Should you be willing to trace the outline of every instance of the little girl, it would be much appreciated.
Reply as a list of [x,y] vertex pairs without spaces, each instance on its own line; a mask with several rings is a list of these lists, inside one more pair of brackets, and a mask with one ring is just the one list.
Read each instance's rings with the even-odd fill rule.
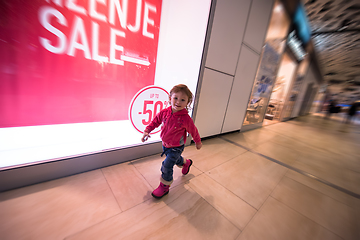
[[187,175],[192,164],[192,160],[183,158],[181,155],[184,149],[184,145],[186,141],[187,133],[188,131],[192,136],[198,151],[202,146],[200,136],[197,129],[188,113],[188,108],[192,102],[193,96],[191,92],[186,85],[182,84],[178,85],[174,86],[170,92],[169,98],[169,102],[171,106],[159,112],[145,130],[142,138],[142,142],[146,141],[150,136],[149,133],[161,124],[162,124],[160,137],[161,137],[163,145],[163,152],[166,156],[165,160],[162,162],[160,184],[152,193],[152,196],[156,198],[160,198],[167,194],[168,194],[170,185],[173,181],[173,168],[175,164],[182,169],[182,174]]

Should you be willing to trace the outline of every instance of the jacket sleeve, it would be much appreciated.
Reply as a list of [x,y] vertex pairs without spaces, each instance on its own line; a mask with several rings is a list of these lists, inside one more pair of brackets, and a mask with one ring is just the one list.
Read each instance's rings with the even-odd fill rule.
[[200,135],[197,128],[196,127],[191,117],[189,116],[187,131],[188,132],[190,133],[195,143],[200,143],[201,141]]
[[146,128],[145,127],[145,132],[148,132],[149,133],[159,126],[162,122],[162,111],[160,111],[154,118]]

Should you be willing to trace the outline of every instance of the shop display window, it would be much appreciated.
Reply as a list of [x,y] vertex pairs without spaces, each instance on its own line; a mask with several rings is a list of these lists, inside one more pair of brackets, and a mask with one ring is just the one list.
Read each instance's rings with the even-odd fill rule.
[[298,69],[296,73],[295,79],[293,80],[293,84],[290,91],[288,95],[288,100],[285,111],[284,112],[283,119],[288,119],[294,116],[293,111],[294,107],[299,95],[303,85],[305,74],[308,68],[309,62],[309,60],[308,55],[299,65]]
[[[133,146],[141,145],[142,126],[136,128],[130,118],[130,110],[135,96],[150,86],[168,91],[175,85],[181,83],[186,84],[195,95],[210,9],[211,0],[192,1],[188,0],[87,1],[83,0],[71,1],[19,1],[5,0],[2,10],[0,29],[0,121],[0,170],[26,165]],[[160,101],[160,93],[150,92],[135,113],[144,125],[159,111],[166,106],[166,98]],[[159,133],[153,135],[148,143],[160,141]]]
[[[258,70],[255,78],[255,82],[252,91],[248,105],[247,110],[243,124],[244,125],[259,123],[263,121],[265,113],[269,100],[273,87],[275,81],[277,69],[280,61],[280,53],[275,50],[270,44],[271,43],[266,43],[263,49],[262,55]],[[284,40],[283,42],[280,44],[284,44]]]
[[274,116],[277,114],[277,104],[274,102],[269,105],[269,101],[276,79],[277,70],[278,70],[280,62],[286,43],[286,38],[290,24],[290,21],[283,6],[280,1],[276,1],[274,6],[267,33],[264,46],[262,50],[259,66],[257,71],[249,101],[244,121],[243,126],[260,123],[264,121],[265,114]]
[[297,65],[297,62],[291,59],[288,53],[285,53],[283,56],[277,75],[277,76],[270,98],[268,107],[265,115],[265,119],[273,121],[279,121],[283,118],[291,113],[293,102],[286,101],[286,97],[288,96],[289,89],[291,85]]

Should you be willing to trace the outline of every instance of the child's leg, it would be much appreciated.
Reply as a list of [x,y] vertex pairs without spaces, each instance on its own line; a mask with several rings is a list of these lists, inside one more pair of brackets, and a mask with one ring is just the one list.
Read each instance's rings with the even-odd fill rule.
[[180,165],[184,165],[182,156],[181,158],[181,153],[182,153],[184,149],[184,145],[180,147],[172,148],[167,148],[163,147],[163,152],[166,156],[165,160],[163,161],[161,169],[162,173],[160,181],[160,185],[152,192],[152,196],[156,198],[161,198],[167,194],[168,194],[170,185],[173,181],[173,168],[175,164]]
[[162,173],[161,178],[162,183],[166,185],[170,185],[172,183],[173,179],[173,168],[175,164],[179,166],[181,166],[184,164],[184,160],[182,156],[181,155],[184,149],[184,145],[179,147],[171,148],[164,148],[164,152],[166,156],[165,160],[162,163],[161,171]]

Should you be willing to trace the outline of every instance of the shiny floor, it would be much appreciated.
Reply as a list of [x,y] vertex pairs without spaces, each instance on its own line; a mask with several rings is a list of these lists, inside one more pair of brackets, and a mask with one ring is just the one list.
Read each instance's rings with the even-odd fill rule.
[[159,183],[160,168],[163,158],[156,155],[48,182],[0,193],[0,238],[4,240],[37,239],[72,239],[129,239],[133,240],[142,239],[252,239],[256,240],[271,239],[281,240],[306,239],[360,239],[360,126],[356,123],[348,124],[334,117],[326,119],[320,115],[310,115],[279,123],[246,132],[228,134],[203,141],[203,148],[198,152],[193,145],[185,148],[184,156],[192,159],[194,163],[188,175],[182,177],[180,169],[174,168],[174,181],[167,196],[159,200],[153,198],[150,193]]

